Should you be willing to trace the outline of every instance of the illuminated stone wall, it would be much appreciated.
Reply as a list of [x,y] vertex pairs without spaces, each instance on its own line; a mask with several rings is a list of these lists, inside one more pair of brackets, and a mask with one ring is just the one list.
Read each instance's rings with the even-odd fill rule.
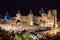
[[60,21],[57,22],[58,26],[59,28],[60,26]]
[[[39,12],[41,15],[42,16],[33,16],[33,14],[31,10],[30,9],[29,15],[25,16],[21,16],[21,15],[19,10],[17,14],[16,13],[15,21],[20,20],[20,25],[25,25],[23,24],[28,25],[33,25],[33,23],[35,23],[39,25],[41,27],[55,27],[53,26],[57,27],[57,10],[56,9],[52,10],[48,10],[47,14],[42,8]],[[34,20],[35,20],[35,21],[34,22]]]
[[33,25],[33,15],[31,9],[28,16],[21,16],[20,11],[18,11],[17,15],[16,13],[15,21],[20,20],[20,24],[23,25],[21,24],[25,25],[23,24],[28,25]]
[[29,14],[28,17],[28,21],[30,25],[33,25],[33,14]]
[[[46,12],[42,11],[44,12],[41,12],[40,22],[40,26],[43,27],[54,27],[54,24],[56,28],[58,26],[57,23],[57,15],[56,17],[57,13],[56,11],[58,10],[54,10],[53,13],[50,9],[46,15]],[[55,14],[54,15],[54,13],[55,13]]]

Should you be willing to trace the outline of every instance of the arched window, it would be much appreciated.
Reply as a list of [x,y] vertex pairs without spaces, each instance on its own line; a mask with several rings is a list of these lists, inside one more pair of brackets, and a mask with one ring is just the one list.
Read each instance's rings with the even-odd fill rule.
[[19,21],[18,19],[16,23],[20,22],[20,20]]

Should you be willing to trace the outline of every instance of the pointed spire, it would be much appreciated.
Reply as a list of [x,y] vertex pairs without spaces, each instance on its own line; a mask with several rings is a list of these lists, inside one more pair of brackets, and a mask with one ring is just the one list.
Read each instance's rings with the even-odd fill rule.
[[20,10],[18,10],[17,14],[20,14]]
[[51,10],[48,11],[48,16],[52,16]]
[[17,16],[21,16],[20,10],[19,9],[16,15]]
[[8,20],[10,16],[9,15],[7,10],[6,13],[4,17],[4,20]]
[[33,14],[31,8],[28,15],[29,16],[31,16],[32,18]]
[[32,10],[30,8],[29,14],[32,14]]
[[40,13],[45,13],[45,12],[42,7],[40,11],[38,12]]
[[10,17],[8,13],[8,11],[7,10],[5,16],[6,16]]

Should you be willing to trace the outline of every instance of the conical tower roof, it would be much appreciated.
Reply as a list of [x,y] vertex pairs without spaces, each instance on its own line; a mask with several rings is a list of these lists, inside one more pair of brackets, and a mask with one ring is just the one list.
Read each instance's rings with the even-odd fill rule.
[[30,8],[29,14],[32,14],[32,10]]
[[39,13],[45,13],[44,9],[42,7],[40,11],[39,9]]
[[20,14],[20,10],[18,10],[17,14]]
[[21,16],[20,10],[19,9],[16,15],[17,16]]
[[10,17],[8,13],[8,12],[7,10],[5,16]]
[[32,10],[30,9],[28,16],[31,15],[29,16],[33,16]]
[[52,13],[50,9],[48,12],[48,16],[52,16]]

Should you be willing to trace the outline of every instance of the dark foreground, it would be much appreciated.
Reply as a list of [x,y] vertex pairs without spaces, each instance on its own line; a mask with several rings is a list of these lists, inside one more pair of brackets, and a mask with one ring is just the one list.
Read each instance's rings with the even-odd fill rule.
[[[18,35],[21,36],[21,40],[27,40],[27,39],[25,39],[22,36],[23,33],[25,33],[26,31],[24,31],[20,33],[18,32],[18,33],[14,33],[14,31],[11,32],[7,32],[8,31],[0,30],[0,40],[17,40],[17,39],[15,39],[15,35],[17,34]],[[60,33],[57,33],[57,35],[54,36],[50,36],[50,35],[46,34],[46,36],[45,35],[46,39],[43,38],[38,38],[38,40],[60,40]],[[33,38],[32,39],[28,39],[28,40],[33,40]],[[34,33],[33,35],[35,35]],[[18,40],[20,40],[18,39]],[[36,40],[37,40],[37,39]]]

